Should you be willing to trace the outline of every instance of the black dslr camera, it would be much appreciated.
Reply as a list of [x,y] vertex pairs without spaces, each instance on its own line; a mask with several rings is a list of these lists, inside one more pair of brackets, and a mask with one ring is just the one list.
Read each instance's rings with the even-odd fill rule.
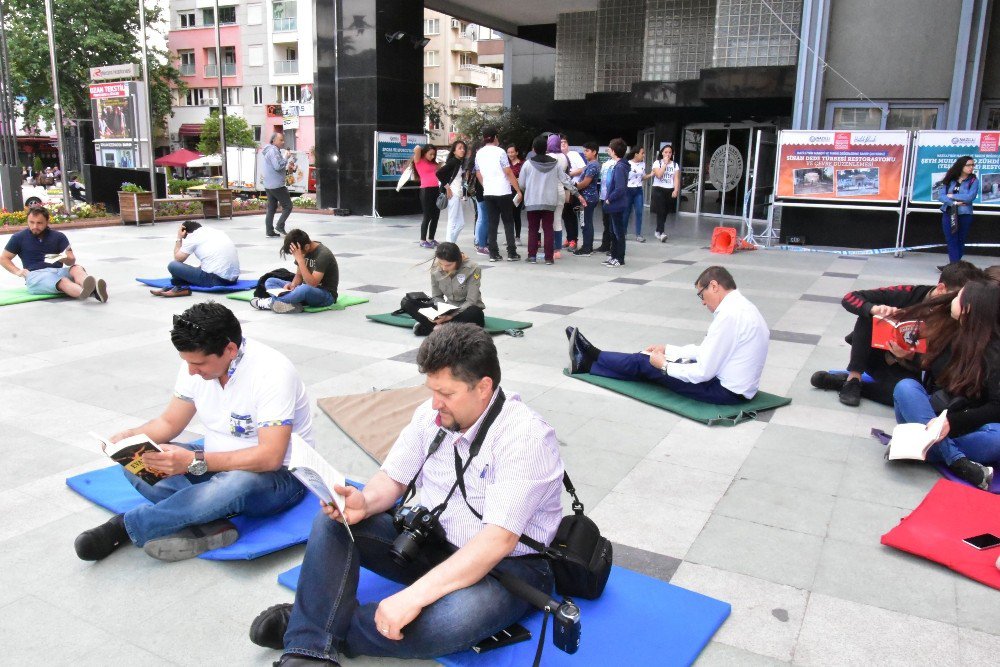
[[559,649],[569,654],[574,654],[578,649],[581,636],[581,619],[579,607],[567,598],[553,613],[553,643]]
[[397,510],[393,517],[393,525],[400,533],[394,541],[390,551],[391,557],[399,564],[404,566],[413,562],[422,545],[426,542],[427,538],[432,536],[444,540],[445,535],[439,521],[439,515],[423,506],[417,505],[412,507],[403,507]]

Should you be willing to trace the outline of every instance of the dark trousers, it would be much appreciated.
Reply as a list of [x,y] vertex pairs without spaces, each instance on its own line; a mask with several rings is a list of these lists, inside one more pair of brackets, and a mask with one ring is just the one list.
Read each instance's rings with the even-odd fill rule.
[[964,254],[965,241],[972,223],[973,215],[969,214],[958,215],[958,224],[955,232],[951,233],[950,215],[949,211],[942,214],[942,226],[947,245],[949,260],[952,263],[960,260]]
[[528,257],[532,258],[536,256],[538,248],[538,235],[541,228],[543,239],[543,246],[545,261],[554,261],[554,236],[553,231],[554,211],[543,210],[527,211],[528,227]]
[[854,331],[844,339],[851,345],[850,359],[847,368],[848,372],[868,373],[875,382],[862,382],[862,396],[870,400],[892,407],[894,387],[902,380],[908,378],[919,379],[919,371],[907,368],[897,363],[888,364],[886,351],[871,347],[872,331],[872,319],[868,317],[857,317],[855,324]]
[[746,402],[746,398],[723,387],[717,378],[699,383],[690,383],[683,380],[665,375],[657,368],[651,365],[649,356],[641,353],[601,352],[589,371],[591,374],[623,380],[643,380],[661,385],[681,395],[703,402],[720,405],[731,405]]
[[587,201],[587,205],[583,210],[582,244],[580,248],[588,252],[593,251],[594,229],[594,217],[597,205],[597,201]]
[[[285,223],[292,210],[292,202],[287,187],[279,187],[281,188],[266,189],[267,199],[267,209],[265,217],[265,226],[267,234],[274,234],[276,229],[280,232],[285,232]],[[282,213],[279,219],[276,226],[272,222],[279,203],[282,208]]]
[[500,256],[497,236],[501,219],[504,227],[508,257],[516,255],[514,228],[513,219],[513,196],[510,194],[499,196],[488,195],[484,197],[489,222],[488,239],[488,246],[491,258]]
[[565,237],[567,241],[577,242],[578,238],[578,222],[577,213],[574,209],[577,201],[575,197],[565,204],[562,213],[562,219],[565,232]]
[[519,206],[513,207],[513,216],[514,222],[515,236],[520,240],[522,229],[522,221],[523,203]]
[[603,204],[601,205],[602,217],[602,230],[601,243],[599,247],[606,251],[610,250],[613,234],[611,218],[611,214],[606,211]]
[[439,192],[438,187],[429,187],[420,189],[420,199],[423,215],[421,226],[421,241],[434,240],[440,213],[436,203]]
[[624,261],[626,246],[626,236],[628,219],[625,211],[615,212],[609,212],[605,210],[605,225],[608,226],[609,222],[612,230],[610,247],[612,256],[624,265]]
[[[420,304],[404,297],[399,306],[420,325],[415,332],[418,336],[427,336],[433,331],[435,324],[425,316],[419,312]],[[455,314],[451,322],[460,322],[471,323],[484,327],[484,311],[476,306],[469,306]],[[440,311],[441,315],[447,312],[450,308],[446,304]]]

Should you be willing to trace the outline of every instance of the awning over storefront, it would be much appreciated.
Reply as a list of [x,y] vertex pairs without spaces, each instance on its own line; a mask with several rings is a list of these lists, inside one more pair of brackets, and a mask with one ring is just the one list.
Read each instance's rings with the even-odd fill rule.
[[186,149],[181,149],[156,159],[153,163],[157,166],[184,167],[190,162],[202,157],[202,154],[197,152]]
[[203,124],[182,124],[179,129],[179,136],[200,136],[203,128]]

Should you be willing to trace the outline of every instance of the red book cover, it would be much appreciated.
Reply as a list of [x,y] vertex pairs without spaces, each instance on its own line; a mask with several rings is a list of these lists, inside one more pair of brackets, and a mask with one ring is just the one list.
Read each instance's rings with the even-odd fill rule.
[[898,346],[904,350],[922,353],[927,352],[926,339],[921,337],[922,322],[913,320],[898,322],[879,316],[873,316],[872,329],[872,347],[889,351],[889,341],[895,341]]

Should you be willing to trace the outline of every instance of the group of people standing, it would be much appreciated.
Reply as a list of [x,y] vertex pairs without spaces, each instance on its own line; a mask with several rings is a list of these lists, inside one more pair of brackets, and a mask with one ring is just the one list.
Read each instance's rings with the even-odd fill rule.
[[[647,173],[645,150],[640,147],[629,148],[623,138],[610,141],[608,158],[601,164],[598,143],[585,142],[582,155],[571,148],[565,135],[546,133],[536,137],[525,160],[515,144],[501,148],[497,127],[486,127],[483,132],[481,147],[473,150],[462,139],[452,143],[445,163],[439,165],[436,148],[429,145],[414,148],[413,169],[419,178],[422,212],[420,246],[435,249],[437,228],[442,209],[447,211],[447,242],[456,243],[466,221],[466,201],[470,198],[476,203],[475,244],[477,253],[488,256],[491,262],[503,261],[497,237],[501,223],[504,229],[507,261],[522,260],[516,249],[521,244],[522,212],[528,223],[528,262],[535,263],[540,250],[546,264],[552,265],[564,249],[578,256],[606,253],[604,264],[612,268],[624,265],[628,222],[635,213],[635,241],[645,243],[642,233],[645,181],[652,179],[650,212],[656,216],[656,240],[666,242],[665,224],[668,213],[675,211],[680,192],[680,172],[670,145],[665,145]],[[594,216],[599,204],[603,210],[604,231],[598,246],[594,246],[595,227]]]

